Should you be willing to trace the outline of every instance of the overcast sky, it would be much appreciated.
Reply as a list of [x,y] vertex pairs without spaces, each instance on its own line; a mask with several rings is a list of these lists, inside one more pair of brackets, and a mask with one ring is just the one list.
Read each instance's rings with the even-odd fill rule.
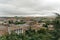
[[23,16],[55,16],[54,12],[55,14],[55,12],[60,13],[60,0],[0,0],[0,16],[16,16],[14,15]]

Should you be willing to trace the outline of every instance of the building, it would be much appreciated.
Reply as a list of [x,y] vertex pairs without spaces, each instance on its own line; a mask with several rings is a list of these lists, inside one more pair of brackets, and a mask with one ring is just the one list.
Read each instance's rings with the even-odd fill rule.
[[54,26],[50,24],[49,26],[48,24],[48,29],[50,30],[54,30]]
[[0,25],[0,36],[4,35],[8,33],[8,27],[6,26]]

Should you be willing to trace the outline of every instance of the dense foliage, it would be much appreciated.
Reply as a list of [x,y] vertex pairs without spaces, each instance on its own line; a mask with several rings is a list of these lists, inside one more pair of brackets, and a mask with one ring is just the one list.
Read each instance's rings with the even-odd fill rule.
[[40,30],[37,32],[36,32],[32,30],[28,30],[24,33],[26,34],[19,34],[19,35],[15,33],[13,33],[0,37],[0,40],[50,40],[54,37],[49,33],[48,33],[44,30]]
[[59,37],[60,33],[59,35],[60,31],[52,30],[53,31],[43,28],[41,28],[41,29],[37,31],[30,29],[25,31],[25,33],[23,33],[17,34],[13,32],[10,34],[5,35],[0,37],[0,40],[60,40],[60,35]]

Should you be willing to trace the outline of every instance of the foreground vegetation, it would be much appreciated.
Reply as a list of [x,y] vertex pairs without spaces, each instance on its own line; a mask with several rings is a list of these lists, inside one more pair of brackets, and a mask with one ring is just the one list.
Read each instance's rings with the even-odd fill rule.
[[55,30],[51,31],[47,29],[43,28],[41,28],[41,29],[37,31],[30,29],[26,31],[26,32],[22,34],[23,33],[17,34],[13,32],[10,34],[5,35],[0,37],[0,40],[60,40],[60,31]]

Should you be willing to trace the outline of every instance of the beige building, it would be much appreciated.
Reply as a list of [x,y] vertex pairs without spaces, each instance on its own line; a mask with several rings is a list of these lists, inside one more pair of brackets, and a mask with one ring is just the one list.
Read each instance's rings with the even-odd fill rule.
[[3,35],[7,34],[8,32],[8,27],[6,26],[0,25],[0,36]]
[[50,30],[54,30],[54,26],[52,25],[48,25],[48,29]]

